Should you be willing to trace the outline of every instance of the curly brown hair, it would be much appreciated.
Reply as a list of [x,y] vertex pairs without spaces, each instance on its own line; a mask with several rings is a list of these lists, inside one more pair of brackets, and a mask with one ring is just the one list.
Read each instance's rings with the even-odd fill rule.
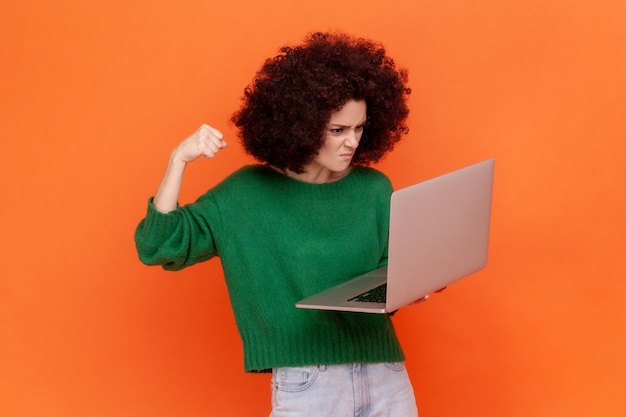
[[409,131],[405,123],[408,113],[407,98],[411,91],[407,86],[408,72],[404,69],[396,69],[393,59],[387,56],[383,46],[370,40],[352,37],[346,34],[317,32],[307,36],[301,45],[281,47],[279,55],[266,61],[244,92],[242,108],[232,116],[232,120],[239,129],[239,136],[246,151],[256,159],[279,169],[302,173],[304,166],[311,162],[323,144],[326,127],[333,112],[339,110],[348,100],[365,100],[367,107],[367,121],[364,132],[352,162],[356,165],[367,165],[380,160]]

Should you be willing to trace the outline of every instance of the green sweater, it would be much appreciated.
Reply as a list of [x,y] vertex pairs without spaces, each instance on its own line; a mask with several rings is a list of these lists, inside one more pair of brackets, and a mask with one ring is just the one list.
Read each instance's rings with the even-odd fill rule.
[[194,202],[166,214],[159,213],[150,202],[147,214],[137,228],[135,238],[140,259],[146,264],[160,265],[169,270],[177,270],[216,256],[220,257],[238,329],[244,348],[244,370],[249,371],[265,371],[272,367],[361,362],[391,362],[405,359],[388,315],[305,310],[295,308],[296,301],[367,271],[386,264],[391,186],[386,176],[372,168],[355,168],[346,176],[338,181],[324,184],[313,184],[295,180],[264,166],[255,165],[241,168]]

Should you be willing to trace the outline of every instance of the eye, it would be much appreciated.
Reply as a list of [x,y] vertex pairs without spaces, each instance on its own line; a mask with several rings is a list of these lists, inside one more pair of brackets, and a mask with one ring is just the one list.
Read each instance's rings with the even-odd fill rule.
[[332,128],[334,129],[329,129],[329,132],[332,134],[338,134],[342,133],[344,129],[342,128]]

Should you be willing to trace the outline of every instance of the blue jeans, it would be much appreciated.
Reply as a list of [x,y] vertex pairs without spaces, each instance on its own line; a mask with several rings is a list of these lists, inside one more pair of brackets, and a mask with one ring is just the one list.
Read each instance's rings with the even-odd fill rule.
[[403,362],[398,363],[352,364],[326,366],[322,365],[316,366],[277,368],[273,370],[272,381],[272,412],[270,417],[384,417],[417,417],[417,411],[414,393]]

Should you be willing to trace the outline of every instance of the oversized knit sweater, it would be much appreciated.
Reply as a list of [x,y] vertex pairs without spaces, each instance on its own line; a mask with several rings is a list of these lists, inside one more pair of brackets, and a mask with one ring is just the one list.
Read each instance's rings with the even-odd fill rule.
[[177,270],[216,256],[220,257],[238,329],[244,349],[244,370],[249,371],[265,371],[273,367],[362,362],[387,362],[400,361],[404,358],[389,315],[296,309],[296,301],[367,271],[386,264],[391,183],[383,174],[373,168],[354,168],[348,175],[337,181],[323,184],[306,183],[287,177],[265,166],[254,165],[239,169],[194,202],[166,214],[158,212],[150,201],[147,214],[137,228],[135,238],[140,259],[146,264],[160,265],[169,270]]

